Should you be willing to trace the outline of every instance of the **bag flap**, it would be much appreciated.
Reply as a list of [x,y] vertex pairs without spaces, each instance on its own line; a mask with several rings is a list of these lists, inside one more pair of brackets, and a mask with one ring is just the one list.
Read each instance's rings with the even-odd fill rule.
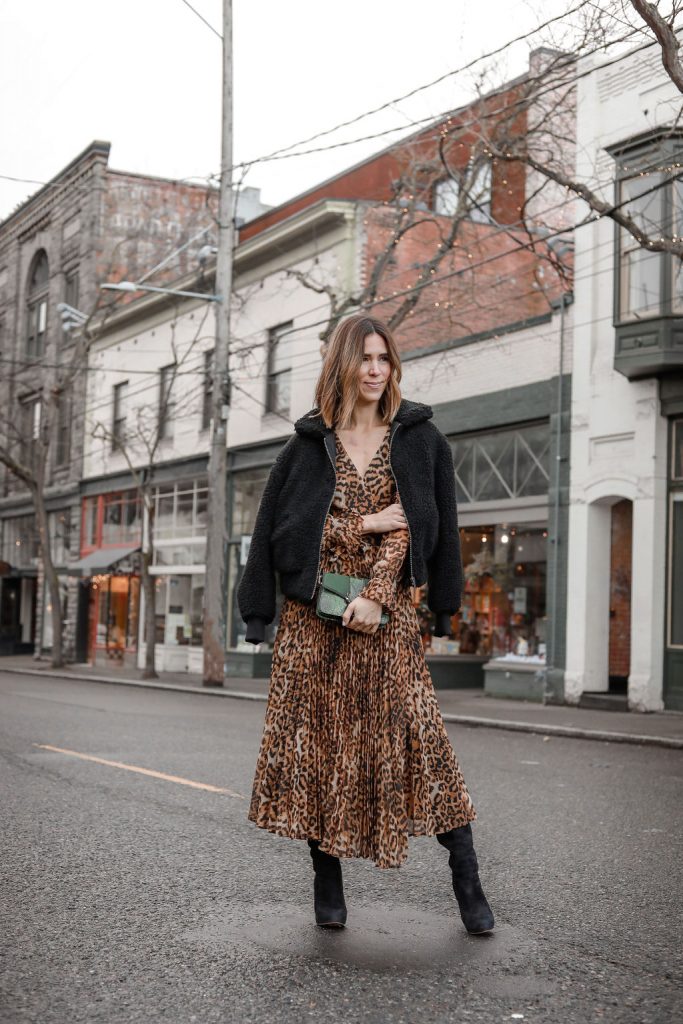
[[344,575],[332,573],[324,573],[322,577],[321,585],[323,589],[337,596],[345,599],[348,597],[350,588],[350,578]]

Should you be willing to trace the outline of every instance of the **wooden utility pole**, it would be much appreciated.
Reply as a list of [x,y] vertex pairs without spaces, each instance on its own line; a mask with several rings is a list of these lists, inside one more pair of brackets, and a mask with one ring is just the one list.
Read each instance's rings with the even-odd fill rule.
[[233,161],[232,60],[232,0],[223,0],[223,73],[221,163],[217,262],[215,292],[221,299],[216,304],[216,333],[213,363],[212,424],[208,472],[208,513],[203,635],[204,667],[203,682],[204,686],[222,686],[224,681],[224,666],[226,643],[226,598],[228,581],[227,534],[227,432],[230,402],[229,358],[230,330],[230,306],[232,282],[233,214],[232,165]]

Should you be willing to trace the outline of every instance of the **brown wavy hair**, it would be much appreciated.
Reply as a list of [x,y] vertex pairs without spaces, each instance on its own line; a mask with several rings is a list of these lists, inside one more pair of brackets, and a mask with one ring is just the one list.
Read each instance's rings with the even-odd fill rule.
[[392,421],[398,410],[401,400],[400,383],[402,372],[399,353],[391,331],[383,322],[367,315],[358,313],[350,316],[339,322],[331,336],[315,391],[315,404],[327,428],[337,427],[344,429],[350,425],[353,412],[359,394],[358,372],[362,364],[365,338],[372,334],[378,334],[385,342],[391,366],[391,372],[379,403],[379,409],[383,422],[387,424]]

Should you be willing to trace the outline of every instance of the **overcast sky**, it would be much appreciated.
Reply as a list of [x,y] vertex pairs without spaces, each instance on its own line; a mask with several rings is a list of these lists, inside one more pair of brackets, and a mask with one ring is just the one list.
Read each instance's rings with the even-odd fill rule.
[[[6,177],[47,181],[95,138],[112,142],[110,165],[123,170],[201,181],[218,170],[220,161],[221,42],[182,0],[0,0],[0,219],[39,187],[30,183],[7,181]],[[320,0],[234,0],[235,160],[254,160],[369,110],[461,66],[569,8],[568,0],[421,0],[346,0],[334,4]],[[261,187],[263,201],[275,205],[399,138],[395,135],[285,160],[257,163],[250,170],[244,184]],[[403,126],[459,105],[473,93],[476,68],[312,145],[327,145]],[[498,80],[524,71],[529,45],[514,45],[495,61]],[[191,0],[193,6],[220,32],[222,0]]]

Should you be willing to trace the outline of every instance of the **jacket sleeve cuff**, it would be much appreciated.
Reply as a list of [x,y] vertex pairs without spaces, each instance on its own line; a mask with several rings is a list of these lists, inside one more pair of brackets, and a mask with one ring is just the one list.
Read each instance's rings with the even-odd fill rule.
[[246,643],[259,644],[263,642],[265,637],[265,619],[255,616],[247,619],[247,626],[245,638]]
[[438,637],[451,636],[452,632],[451,621],[451,615],[447,612],[438,612],[436,615],[436,622],[434,630],[434,635]]

